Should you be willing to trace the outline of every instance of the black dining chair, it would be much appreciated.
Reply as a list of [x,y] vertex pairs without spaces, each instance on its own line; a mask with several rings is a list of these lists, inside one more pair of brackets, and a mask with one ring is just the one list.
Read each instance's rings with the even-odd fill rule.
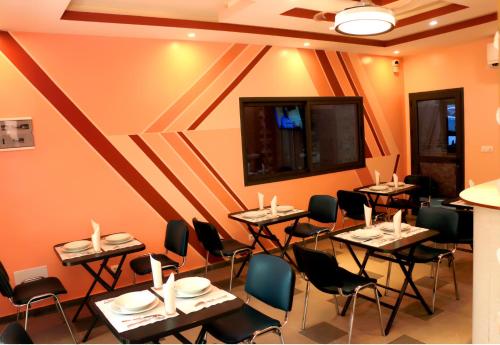
[[[394,254],[403,260],[408,262],[412,260],[417,263],[429,263],[436,264],[434,275],[433,293],[432,302],[432,311],[434,312],[440,262],[447,257],[450,261],[452,269],[456,299],[459,300],[459,294],[455,269],[455,259],[454,254],[456,250],[456,243],[458,236],[458,226],[459,218],[456,211],[438,207],[425,207],[420,209],[417,217],[416,226],[438,231],[439,235],[433,238],[432,241],[439,245],[446,245],[453,244],[453,249],[435,247],[421,244],[416,247],[412,259],[409,255],[411,249],[406,249]],[[389,285],[389,279],[387,279],[386,285]],[[389,271],[387,276],[389,278]]]
[[28,279],[12,288],[9,277],[1,261],[0,263],[0,291],[3,296],[8,298],[12,305],[17,308],[17,319],[19,319],[20,311],[22,307],[26,307],[25,314],[25,330],[27,331],[28,327],[29,307],[34,303],[46,300],[52,298],[68,329],[74,342],[77,343],[76,339],[57,296],[68,293],[58,278],[54,277],[39,277]]
[[[185,265],[188,247],[189,233],[187,224],[181,220],[171,220],[167,222],[164,244],[166,254],[151,254],[153,258],[161,262],[162,270],[174,270],[177,274],[181,267]],[[143,275],[150,274],[152,270],[149,254],[145,254],[130,261],[130,266],[134,274],[134,284],[136,281],[136,275]],[[183,258],[181,262],[174,260],[167,255],[170,252],[174,253]]]
[[[376,279],[366,277],[352,273],[339,266],[336,258],[328,253],[321,251],[307,248],[296,243],[292,248],[300,271],[307,283],[306,288],[302,324],[302,329],[305,329],[308,304],[309,291],[311,282],[319,291],[337,296],[353,296],[353,301],[349,329],[348,342],[351,343],[357,295],[362,289],[369,288],[373,289],[378,309],[380,326],[382,335],[385,335],[382,320],[380,304],[376,283]],[[337,306],[337,314],[339,314],[338,303]]]
[[[344,226],[345,220],[348,219],[361,221],[365,221],[364,212],[364,206],[372,207],[366,194],[359,192],[355,191],[343,190],[338,190],[337,193],[338,204],[342,214],[342,229]],[[377,220],[384,217],[386,215],[383,213],[373,211],[372,216],[373,220]]]
[[389,208],[400,209],[404,210],[403,215],[403,220],[405,220],[407,212],[411,209],[413,214],[418,214],[418,212],[421,207],[430,206],[432,197],[432,181],[430,177],[422,175],[407,175],[404,179],[404,184],[412,184],[419,187],[407,193],[407,198],[393,198],[389,201],[388,206]]
[[193,217],[193,225],[198,239],[202,244],[206,251],[205,264],[205,275],[208,275],[209,254],[218,257],[231,260],[231,272],[229,288],[231,292],[234,272],[234,263],[236,256],[245,254],[250,256],[252,253],[252,247],[246,244],[244,244],[233,239],[221,239],[219,234],[215,227],[210,223],[200,221]]
[[34,342],[24,328],[20,324],[16,322],[12,322],[5,327],[0,335],[0,344],[33,344]]
[[315,245],[314,248],[317,248],[318,238],[321,234],[325,234],[334,230],[337,217],[337,198],[327,195],[313,195],[310,199],[308,209],[309,214],[308,218],[320,223],[327,224],[332,224],[329,226],[319,226],[309,223],[311,222],[303,223],[298,223],[294,226],[292,225],[285,228],[285,232],[288,236],[286,243],[289,243],[292,237],[304,238],[314,237],[315,241]]
[[[467,210],[457,209],[456,211],[459,217],[458,226],[458,234],[455,244],[465,244],[470,246],[471,250],[473,250],[473,210]],[[463,251],[465,249],[459,248]]]
[[[287,323],[288,313],[292,308],[295,285],[295,274],[290,264],[280,257],[264,254],[260,254],[251,258],[249,266],[245,289],[247,296],[247,301],[241,309],[227,316],[219,318],[206,325],[207,332],[214,337],[221,343],[239,343],[244,342],[253,343],[256,337],[269,332],[274,332],[279,335],[282,343],[284,343],[282,328]],[[248,304],[251,296],[274,308],[281,310],[285,312],[285,318],[283,323],[255,309]]]

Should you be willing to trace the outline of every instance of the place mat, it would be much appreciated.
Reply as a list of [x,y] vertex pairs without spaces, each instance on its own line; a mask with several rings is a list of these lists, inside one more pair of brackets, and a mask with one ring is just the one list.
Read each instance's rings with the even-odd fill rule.
[[333,236],[335,237],[348,240],[359,243],[363,243],[365,245],[376,247],[381,247],[385,245],[389,244],[398,240],[412,236],[422,232],[429,231],[425,228],[415,227],[411,227],[410,230],[404,231],[401,232],[401,237],[397,238],[394,234],[383,232],[383,235],[380,237],[372,239],[362,239],[353,237],[351,233],[356,230],[341,233]]
[[[211,291],[207,293],[198,297],[188,298],[176,298],[176,308],[186,314],[188,314],[218,304],[235,299],[236,296],[213,285],[210,286]],[[161,289],[155,289],[152,287],[151,289],[156,292],[157,296],[162,294]]]
[[[65,252],[62,245],[54,248],[58,254],[63,261],[65,260],[72,259],[88,255],[93,255],[98,253],[94,250],[92,246],[88,249],[81,252]],[[135,239],[131,241],[124,243],[116,245],[112,245],[108,244],[101,238],[101,251],[108,251],[120,249],[133,246],[141,245],[142,243]]]
[[[255,223],[267,220],[269,220],[297,213],[305,212],[301,209],[294,209],[290,211],[284,212],[279,212],[275,215],[272,215],[270,210],[269,208],[262,210],[266,212],[266,215],[262,217],[258,218],[253,218],[245,217],[246,212],[244,212],[237,214],[236,214],[232,216],[246,221],[248,221],[255,222]],[[254,212],[257,210],[251,210],[253,211],[248,211],[250,212]]]
[[387,188],[383,190],[373,190],[369,188],[372,186],[359,189],[358,190],[358,191],[363,192],[373,193],[384,194],[388,194],[393,192],[396,191],[402,190],[414,186],[413,184],[404,184],[403,186],[395,187],[388,186],[384,184],[380,184],[387,186]]
[[[106,318],[116,330],[120,333],[133,329],[164,320],[179,315],[178,313],[167,315],[165,310],[164,303],[160,301],[156,307],[148,311],[136,314],[124,315],[113,312],[111,307],[112,303],[115,298],[109,298],[111,299],[102,300],[96,303],[96,305],[101,311]],[[152,294],[152,292],[148,290],[142,290],[147,292]]]

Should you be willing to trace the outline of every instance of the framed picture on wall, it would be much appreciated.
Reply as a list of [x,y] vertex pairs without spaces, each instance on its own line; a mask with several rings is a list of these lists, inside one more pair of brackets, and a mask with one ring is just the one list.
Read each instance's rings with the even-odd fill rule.
[[32,118],[28,117],[17,117],[15,118],[0,118],[0,151],[18,150],[27,149],[34,149],[34,143]]

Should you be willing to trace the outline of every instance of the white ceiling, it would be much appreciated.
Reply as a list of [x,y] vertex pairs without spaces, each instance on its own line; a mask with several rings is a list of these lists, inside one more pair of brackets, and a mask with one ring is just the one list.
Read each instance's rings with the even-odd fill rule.
[[[303,47],[304,39],[234,32],[139,25],[87,22],[60,19],[65,10],[145,16],[240,24],[256,26],[289,29],[334,35],[338,35],[328,29],[331,23],[281,15],[281,13],[296,7],[328,12],[335,12],[360,3],[352,0],[154,0],[54,0],[47,1],[32,0],[0,0],[0,30],[112,36],[159,38],[186,40],[189,32],[195,31],[197,40],[268,44],[287,47]],[[402,55],[411,54],[431,47],[455,44],[493,35],[498,25],[496,21],[487,23],[390,47],[378,47],[323,41],[309,40],[311,49],[329,49],[385,55],[392,55],[393,50],[400,50]],[[469,8],[438,17],[438,27],[497,12],[497,2],[493,0],[399,0],[385,6],[393,9],[399,20],[443,5],[453,3],[468,6]],[[428,25],[428,20],[405,26],[383,35],[369,38],[384,40],[392,39],[432,29]]]

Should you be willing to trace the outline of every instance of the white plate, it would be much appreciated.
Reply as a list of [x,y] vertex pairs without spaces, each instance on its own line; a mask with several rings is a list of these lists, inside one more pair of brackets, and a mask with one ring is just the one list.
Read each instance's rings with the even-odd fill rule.
[[260,210],[256,211],[249,211],[244,213],[243,216],[243,217],[248,218],[252,218],[252,219],[256,218],[260,218],[265,216],[269,213],[267,211],[263,210]]
[[175,289],[181,293],[190,294],[194,294],[199,293],[207,289],[211,284],[210,280],[202,277],[189,277],[183,278],[175,281]]
[[176,290],[176,297],[179,298],[192,298],[204,295],[212,291],[213,291],[212,286],[213,285],[211,285],[204,290],[203,290],[197,293],[191,294],[179,291],[180,290]]
[[352,232],[351,231],[351,236],[352,236],[359,239],[372,239],[377,238],[383,236],[383,234],[381,230],[377,229],[360,229]]
[[111,309],[114,313],[118,314],[125,315],[139,314],[153,309],[159,305],[160,301],[157,297],[156,300],[151,304],[144,309],[142,310],[130,311],[132,310],[123,309],[113,303],[111,303]]
[[387,190],[388,188],[388,186],[386,185],[374,185],[369,187],[370,190],[379,191]]
[[155,295],[148,291],[137,291],[133,292],[127,293],[115,298],[113,302],[112,302],[116,309],[122,310],[127,312],[131,312],[144,311],[154,303],[157,298]]
[[[394,232],[394,224],[391,222],[384,222],[379,225],[379,228],[383,231]],[[411,229],[411,227],[409,224],[403,223],[401,225],[401,230],[403,231],[407,231]]]
[[127,242],[133,239],[132,235],[131,235],[128,233],[117,233],[115,234],[109,235],[104,238],[107,243],[112,244],[119,244]]
[[290,205],[281,205],[276,207],[277,212],[288,212],[294,210],[294,207]]
[[[392,187],[396,186],[395,185],[395,183],[393,182],[387,182],[386,185]],[[403,182],[398,182],[398,188],[404,187],[405,185],[405,183]]]
[[86,240],[79,240],[81,241],[76,241],[67,243],[63,246],[63,250],[66,252],[80,252],[85,250],[89,248],[92,244],[90,241]]

